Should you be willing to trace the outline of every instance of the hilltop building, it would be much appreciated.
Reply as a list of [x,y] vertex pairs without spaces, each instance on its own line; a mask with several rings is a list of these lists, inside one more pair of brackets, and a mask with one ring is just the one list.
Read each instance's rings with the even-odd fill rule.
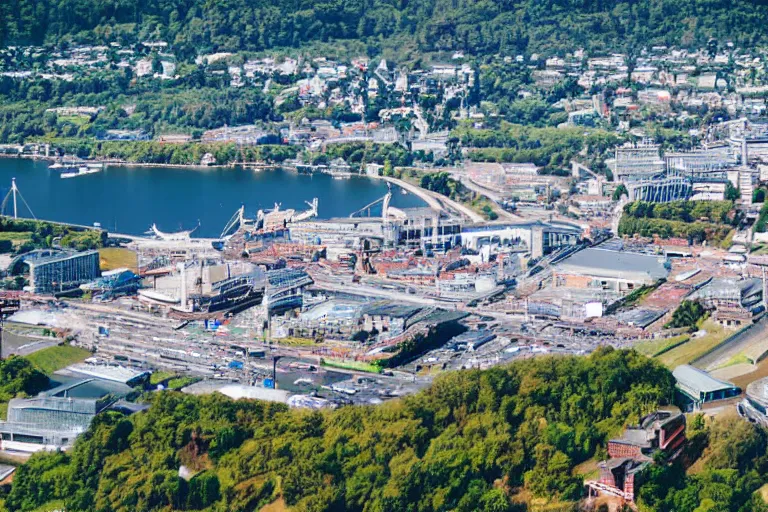
[[598,464],[599,476],[598,481],[586,481],[585,485],[589,488],[590,496],[594,493],[616,496],[630,502],[635,501],[635,490],[639,487],[642,471],[647,465],[652,463],[654,454],[660,451],[667,453],[671,460],[678,456],[685,441],[685,416],[678,410],[658,410],[642,418],[638,425],[627,427],[621,437],[609,440],[608,451],[611,458]]

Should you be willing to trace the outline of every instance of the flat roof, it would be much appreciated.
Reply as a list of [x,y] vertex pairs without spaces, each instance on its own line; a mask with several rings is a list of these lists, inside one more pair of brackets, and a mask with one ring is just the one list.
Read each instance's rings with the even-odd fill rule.
[[636,253],[593,248],[588,248],[574,254],[556,265],[557,269],[563,272],[570,272],[605,277],[627,277],[631,274],[646,276],[654,281],[667,277],[669,271],[666,266],[666,258]]
[[363,314],[371,316],[389,316],[399,318],[407,318],[412,316],[423,309],[421,306],[415,306],[405,305],[394,302],[388,302],[377,302],[367,306],[363,310]]
[[581,234],[582,229],[576,225],[560,222],[544,222],[536,219],[536,221],[501,223],[488,224],[468,225],[462,227],[462,233],[477,233],[489,231],[498,231],[508,229],[531,229],[538,226],[547,231],[555,231],[566,232],[574,234]]
[[719,391],[719,390],[736,388],[735,384],[712,377],[709,373],[689,365],[682,365],[677,367],[673,371],[673,375],[680,387],[696,392],[696,394]]

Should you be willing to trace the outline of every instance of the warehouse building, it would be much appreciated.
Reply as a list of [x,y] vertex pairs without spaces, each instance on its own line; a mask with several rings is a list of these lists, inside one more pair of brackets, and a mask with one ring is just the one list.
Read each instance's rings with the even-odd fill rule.
[[667,277],[670,268],[666,258],[643,254],[591,248],[576,253],[555,266],[553,276],[553,283],[555,287],[599,290],[622,294],[630,293],[634,290],[643,286],[650,286]]
[[681,395],[685,402],[689,402],[689,409],[694,410],[701,409],[701,407],[707,403],[730,398],[737,396],[741,393],[741,389],[729,382],[717,379],[713,377],[704,371],[689,365],[683,365],[676,367],[673,371],[673,375],[676,380],[676,388]]

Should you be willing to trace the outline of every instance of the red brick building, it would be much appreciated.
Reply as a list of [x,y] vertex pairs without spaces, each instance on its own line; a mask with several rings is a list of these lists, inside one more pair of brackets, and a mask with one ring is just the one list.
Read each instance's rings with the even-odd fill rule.
[[667,453],[671,460],[678,455],[685,440],[685,416],[678,410],[660,410],[643,417],[638,425],[626,428],[621,438],[611,439],[608,443],[608,452],[611,458],[598,464],[599,472],[599,480],[585,482],[591,493],[604,494],[618,496],[630,502],[634,501],[635,491],[641,482],[639,481],[643,469],[653,461],[653,455],[660,451]]

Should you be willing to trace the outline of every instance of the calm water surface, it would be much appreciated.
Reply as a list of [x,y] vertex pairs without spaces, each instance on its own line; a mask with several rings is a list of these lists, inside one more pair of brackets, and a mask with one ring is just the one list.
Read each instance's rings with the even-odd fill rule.
[[[189,229],[201,223],[194,236],[217,237],[237,208],[244,204],[247,216],[254,216],[259,209],[273,208],[275,201],[283,208],[305,209],[304,201],[317,197],[319,201],[319,218],[344,217],[383,196],[387,189],[383,181],[362,177],[338,180],[326,175],[306,176],[287,171],[260,171],[224,168],[206,169],[185,168],[109,167],[100,173],[62,180],[57,170],[48,168],[48,162],[14,158],[0,158],[0,189],[4,198],[14,176],[22,195],[37,218],[88,225],[98,222],[112,232],[141,235],[154,223],[163,231]],[[398,189],[393,191],[392,205],[398,207],[423,206],[423,202],[411,194],[403,195]],[[19,216],[30,217],[27,208],[19,201]],[[3,213],[12,215],[12,204],[9,200]]]

